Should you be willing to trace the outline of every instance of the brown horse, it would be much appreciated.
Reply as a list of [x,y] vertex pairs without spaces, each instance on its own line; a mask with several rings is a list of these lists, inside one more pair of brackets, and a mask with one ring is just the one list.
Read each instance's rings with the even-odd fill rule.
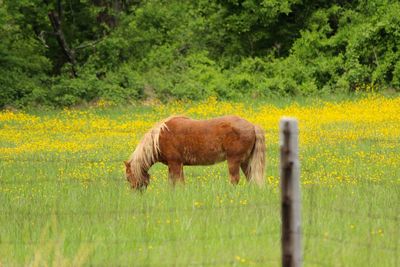
[[175,185],[177,181],[184,182],[183,165],[208,165],[227,160],[231,184],[237,184],[240,178],[238,169],[241,168],[248,181],[253,181],[260,185],[264,183],[265,153],[265,142],[264,131],[259,127],[237,116],[227,116],[206,120],[195,120],[182,116],[172,116],[159,123],[146,133],[128,161],[125,161],[126,171],[126,177],[133,189],[142,189],[149,184],[150,177],[148,173],[149,168],[156,162],[162,162],[168,166],[170,182]]

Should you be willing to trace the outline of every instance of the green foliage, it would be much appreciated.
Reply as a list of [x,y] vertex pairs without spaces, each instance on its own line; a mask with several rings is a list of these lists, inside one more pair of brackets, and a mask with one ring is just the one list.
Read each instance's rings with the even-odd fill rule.
[[0,107],[10,104],[19,105],[28,103],[36,99],[31,97],[44,86],[47,79],[47,73],[50,67],[48,59],[44,56],[44,52],[38,41],[30,36],[26,36],[21,33],[19,26],[15,24],[13,19],[4,6],[0,4],[0,94]]
[[260,58],[248,58],[241,61],[239,65],[234,68],[230,71],[226,71],[227,77],[229,84],[228,88],[232,89],[231,95],[227,95],[227,97],[237,96],[232,94],[241,94],[238,96],[252,95],[252,96],[265,95],[273,93],[265,87],[266,79],[266,73],[268,73],[268,69],[267,63]]
[[398,3],[379,6],[376,12],[368,16],[361,11],[355,11],[335,5],[329,8],[315,11],[308,21],[307,26],[301,33],[301,37],[294,42],[289,57],[274,59],[270,65],[271,72],[268,79],[268,88],[281,93],[300,94],[313,94],[317,92],[344,92],[352,90],[362,90],[368,84],[381,88],[390,87],[398,88],[398,70],[396,73],[396,67],[400,58],[400,47],[398,42],[399,38],[400,22],[396,14],[400,11],[400,7]]
[[[246,96],[265,97],[276,95],[305,95],[391,88],[398,90],[400,86],[400,4],[396,1],[355,1],[243,0],[162,1],[158,0],[136,1],[109,0],[105,1],[76,0],[42,1],[20,1],[2,0],[0,6],[0,107],[7,105],[72,105],[103,98],[118,102],[124,102],[150,97],[156,97],[164,101],[172,98],[201,99],[211,96],[229,99]],[[49,12],[59,12],[62,35],[75,58],[75,62],[69,57],[60,42],[48,16]]]
[[225,78],[220,69],[214,61],[207,57],[205,53],[192,54],[186,57],[174,55],[174,50],[170,47],[162,47],[156,53],[151,53],[148,57],[152,67],[147,70],[144,75],[146,84],[153,90],[160,99],[167,99],[172,96],[172,97],[197,100],[206,98],[212,96],[228,96],[227,86]]
[[47,99],[53,103],[60,106],[66,106],[75,105],[81,103],[82,101],[89,102],[98,98],[103,98],[118,103],[140,98],[143,93],[143,84],[140,76],[127,65],[123,65],[114,71],[104,72],[102,77],[99,77],[94,70],[88,67],[85,69],[80,70],[79,78],[71,79],[64,75],[56,78],[47,95]]

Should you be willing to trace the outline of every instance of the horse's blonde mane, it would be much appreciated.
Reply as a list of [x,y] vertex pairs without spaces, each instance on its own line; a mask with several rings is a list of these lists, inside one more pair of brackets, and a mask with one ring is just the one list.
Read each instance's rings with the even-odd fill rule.
[[168,130],[166,123],[170,120],[174,118],[181,117],[185,116],[171,116],[158,123],[146,133],[142,139],[137,146],[135,150],[128,161],[129,161],[131,169],[133,175],[138,178],[142,177],[142,170],[148,170],[156,161],[160,151],[159,142],[159,138],[161,131]]

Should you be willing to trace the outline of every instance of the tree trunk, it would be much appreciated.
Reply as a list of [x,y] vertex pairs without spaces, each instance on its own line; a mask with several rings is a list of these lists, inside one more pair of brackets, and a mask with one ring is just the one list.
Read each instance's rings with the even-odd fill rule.
[[62,30],[61,25],[61,21],[59,15],[62,14],[62,10],[61,3],[59,0],[57,6],[58,12],[54,10],[50,11],[48,14],[49,19],[51,23],[54,33],[57,39],[57,41],[63,52],[72,66],[72,71],[73,77],[77,77],[76,67],[77,63],[76,59],[75,50],[70,48],[65,38],[64,32]]
[[124,10],[128,10],[128,4],[123,0],[115,0],[111,1],[99,0],[92,0],[92,2],[95,6],[104,7],[106,8],[103,11],[99,12],[97,16],[97,21],[100,23],[105,23],[108,27],[113,28],[115,28],[118,24],[117,16],[113,15],[119,13]]

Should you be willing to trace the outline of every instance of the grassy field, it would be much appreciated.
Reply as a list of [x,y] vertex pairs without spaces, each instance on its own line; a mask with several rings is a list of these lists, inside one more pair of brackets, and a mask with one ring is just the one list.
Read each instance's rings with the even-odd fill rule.
[[[163,105],[134,106],[125,108],[108,106],[104,101],[93,107],[82,110],[44,111],[24,113],[4,111],[0,113],[0,266],[88,265],[95,266],[233,266],[280,266],[280,205],[278,161],[279,157],[278,124],[280,117],[284,115],[297,117],[300,122],[300,145],[304,266],[400,266],[400,98],[373,97],[329,102],[314,99],[299,103],[259,103],[255,105],[223,102],[212,99],[198,103],[185,103],[179,102]],[[172,114],[184,114],[196,118],[207,118],[227,114],[237,114],[266,129],[267,155],[266,187],[260,188],[247,184],[243,178],[236,188],[229,184],[226,163],[205,167],[185,167],[187,183],[174,189],[168,185],[166,167],[158,163],[151,170],[151,185],[143,194],[130,191],[124,176],[123,160],[127,159],[144,133],[156,122]]]

